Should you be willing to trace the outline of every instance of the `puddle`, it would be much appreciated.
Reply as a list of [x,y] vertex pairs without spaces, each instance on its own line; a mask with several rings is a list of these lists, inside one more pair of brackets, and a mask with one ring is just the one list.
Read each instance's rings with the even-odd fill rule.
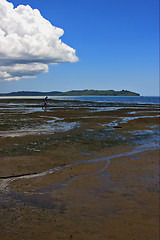
[[156,118],[160,117],[160,115],[156,115],[154,116],[143,116],[129,117],[124,117],[120,118],[122,119],[121,123],[127,123],[129,121],[142,118]]
[[149,111],[145,110],[147,111],[135,111],[129,112],[127,113],[132,115],[139,114],[143,114],[144,115],[146,113],[157,113],[157,111],[153,110],[155,111],[151,111],[147,110]]
[[86,131],[91,132],[95,131],[93,130],[95,129],[86,129]]
[[86,153],[82,151],[79,151],[79,153],[86,156],[90,156],[92,154],[90,153]]
[[141,158],[137,157],[130,157],[130,160],[139,160]]
[[4,131],[0,131],[0,136],[3,137],[18,137],[28,135],[36,135],[47,134],[51,134],[57,132],[63,132],[68,131],[74,128],[79,126],[80,125],[76,122],[66,123],[68,122],[57,122],[54,120],[50,120],[52,121],[47,121],[47,123],[41,125],[36,128],[37,127],[31,128],[33,127],[29,128],[25,127],[19,130]]
[[87,156],[89,156],[93,154],[99,152],[97,151],[92,151],[91,153],[80,151],[78,152],[81,154]]
[[115,120],[109,123],[105,124],[99,124],[100,126],[112,128],[121,128],[123,127],[117,125],[124,124],[125,122],[125,124],[132,120],[143,118],[156,118],[160,117],[160,115],[155,115],[157,116],[144,116],[128,117],[117,117],[116,116],[117,120]]

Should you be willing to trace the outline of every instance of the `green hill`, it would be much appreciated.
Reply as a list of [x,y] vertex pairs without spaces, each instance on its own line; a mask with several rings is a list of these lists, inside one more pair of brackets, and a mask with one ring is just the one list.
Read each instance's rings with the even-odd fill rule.
[[0,96],[140,96],[140,94],[126,90],[117,91],[111,90],[91,90],[85,89],[87,90],[75,90],[64,92],[57,91],[47,92],[29,91],[22,91],[7,93],[1,93]]
[[65,92],[60,95],[67,96],[140,96],[140,94],[125,90],[120,91],[108,90],[91,90],[85,89],[87,90],[74,90]]

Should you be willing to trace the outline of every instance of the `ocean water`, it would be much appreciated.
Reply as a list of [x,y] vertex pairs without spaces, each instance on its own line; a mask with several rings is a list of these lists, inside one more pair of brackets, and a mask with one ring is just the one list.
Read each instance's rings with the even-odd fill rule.
[[156,96],[143,96],[145,97],[137,96],[70,96],[62,97],[58,96],[54,97],[48,97],[52,99],[66,100],[70,100],[87,101],[98,102],[115,103],[129,103],[146,104],[160,104],[160,97]]
[[[68,100],[85,101],[96,102],[113,103],[122,103],[147,104],[160,104],[160,97],[158,96],[49,96],[49,99],[58,100]],[[10,97],[6,96],[8,97],[0,97],[0,99],[43,99],[46,97],[42,96],[22,96]]]

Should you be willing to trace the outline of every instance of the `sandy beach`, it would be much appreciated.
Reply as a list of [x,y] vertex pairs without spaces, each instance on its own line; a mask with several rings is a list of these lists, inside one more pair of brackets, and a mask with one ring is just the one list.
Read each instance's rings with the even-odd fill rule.
[[50,100],[48,108],[44,111],[41,107],[42,101],[38,99],[0,99],[1,114],[0,119],[0,139],[1,143],[0,152],[0,240],[42,240],[48,239],[101,240],[159,240],[159,126],[158,105],[143,104],[101,103],[65,100]]

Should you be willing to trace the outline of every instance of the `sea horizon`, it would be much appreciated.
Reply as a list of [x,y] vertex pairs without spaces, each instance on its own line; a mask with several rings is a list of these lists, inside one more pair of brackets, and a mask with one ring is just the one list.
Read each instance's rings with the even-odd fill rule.
[[[93,96],[56,96],[52,95],[54,96],[48,96],[48,100],[67,100],[86,101],[101,102],[112,103],[110,102],[117,103],[128,103],[147,104],[160,104],[160,96]],[[34,96],[0,96],[0,99],[44,99],[45,96],[43,95],[36,96],[32,95]]]

